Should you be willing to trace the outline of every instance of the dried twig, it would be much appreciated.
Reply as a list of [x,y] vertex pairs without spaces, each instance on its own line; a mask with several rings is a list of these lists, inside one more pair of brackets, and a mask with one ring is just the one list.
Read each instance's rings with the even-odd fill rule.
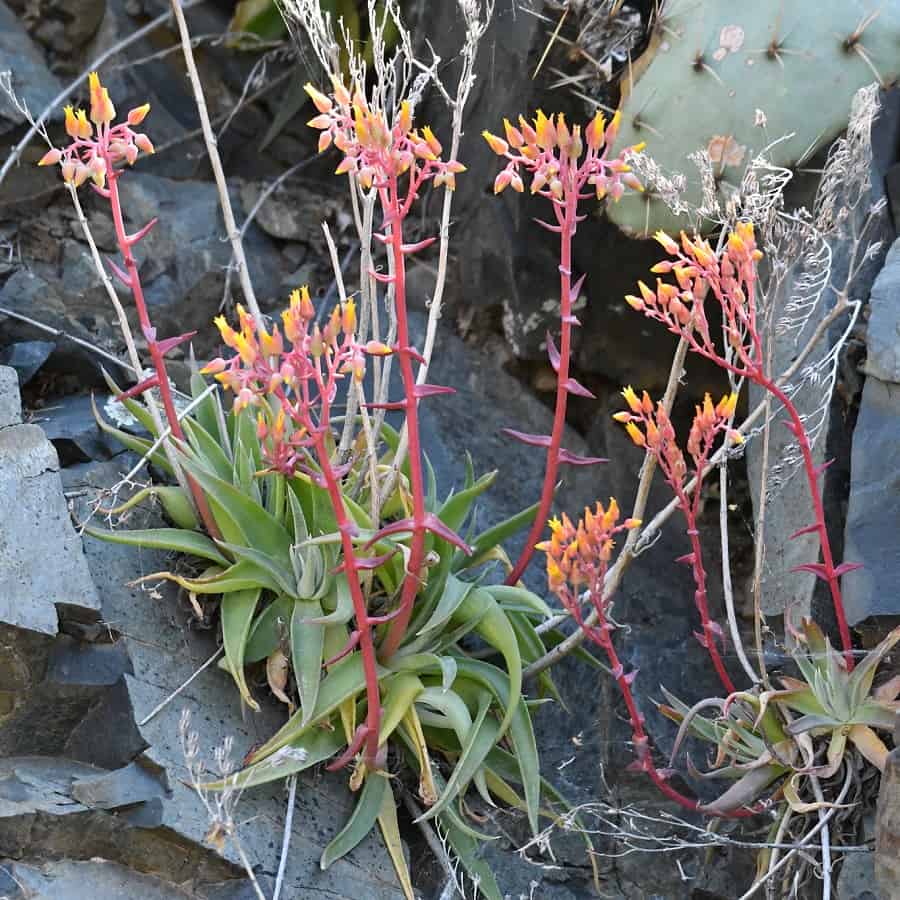
[[204,671],[218,659],[224,651],[224,647],[220,647],[213,653],[211,657],[198,668],[192,675],[148,713],[138,724],[139,728],[145,726],[185,689]]
[[740,900],[748,900],[778,871],[802,849],[810,844],[815,837],[824,829],[837,812],[839,805],[843,803],[852,782],[852,769],[848,764],[846,777],[839,795],[835,800],[832,808],[824,812],[819,821],[778,863],[770,867],[764,876],[753,884],[748,891],[741,895]]
[[[310,157],[295,164],[289,168],[263,189],[253,206],[248,213],[240,229],[240,238],[242,242],[249,228],[267,199],[288,179],[314,161],[317,157]],[[226,275],[222,301],[219,309],[224,309],[230,301],[231,295],[231,281],[235,260],[234,252],[232,252],[232,258],[226,270]]]
[[297,787],[297,775],[291,775],[288,780],[288,797],[281,854],[273,893],[272,900],[279,900],[283,884],[288,859]]
[[203,133],[204,140],[215,180],[222,210],[227,234],[239,274],[243,295],[251,313],[258,321],[262,321],[262,316],[253,287],[244,251],[241,233],[236,224],[215,135],[212,128],[201,81],[195,63],[189,30],[183,12],[182,0],[170,0],[176,18],[187,71],[191,83]]

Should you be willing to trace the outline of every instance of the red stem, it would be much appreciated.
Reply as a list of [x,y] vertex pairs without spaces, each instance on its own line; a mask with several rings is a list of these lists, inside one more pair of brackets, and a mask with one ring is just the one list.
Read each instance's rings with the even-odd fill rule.
[[372,625],[361,586],[352,539],[355,528],[347,516],[339,483],[332,468],[323,430],[319,430],[315,445],[316,453],[335,516],[340,534],[344,560],[344,568],[350,589],[359,636],[359,644],[362,656],[366,686],[367,706],[365,745],[365,762],[371,768],[376,767],[382,713],[375,651],[372,632]]
[[[696,588],[695,595],[695,604],[700,616],[705,645],[715,669],[724,688],[730,694],[735,693],[735,687],[726,670],[716,644],[716,629],[709,615],[706,584],[706,574],[702,556],[702,548],[694,510],[687,507],[683,507],[687,525],[687,530],[692,550],[692,570]],[[699,498],[699,482],[695,490]]]
[[[629,714],[635,752],[640,770],[646,773],[663,794],[686,809],[695,812],[703,812],[698,801],[690,798],[675,789],[654,764],[648,736],[644,728],[644,718],[638,710],[629,679],[616,652],[611,636],[611,628],[605,615],[605,604],[609,599],[602,597],[603,572],[591,588],[591,601],[598,617],[598,623],[586,632],[605,651],[615,680],[621,692]],[[729,813],[715,813],[716,817],[743,818],[756,814],[757,810],[740,809]]]
[[793,426],[792,430],[796,437],[803,457],[804,467],[809,487],[815,519],[815,525],[819,536],[825,577],[829,587],[848,671],[852,671],[854,664],[852,641],[845,613],[841,590],[828,535],[823,503],[819,485],[819,471],[814,462],[807,432],[798,411],[790,398],[774,381],[763,376],[760,372],[754,379],[781,403],[791,420]]
[[[163,355],[160,351],[148,314],[137,265],[127,236],[118,188],[119,173],[114,167],[105,148],[104,152],[110,208],[118,245],[124,261],[142,332],[147,340],[148,348],[157,377],[159,389],[171,435],[177,440],[184,442],[184,434],[176,411]],[[189,473],[184,473],[198,511],[210,537],[220,538],[221,534],[216,524],[202,490]]]
[[571,354],[572,314],[571,305],[572,241],[576,228],[577,190],[571,190],[566,193],[565,213],[560,222],[560,289],[561,323],[560,355],[553,425],[547,455],[544,478],[538,509],[521,552],[505,583],[509,585],[517,584],[528,565],[544,529],[553,500],[559,463],[559,457],[566,418],[568,391],[566,386],[569,376],[569,366]]
[[[415,394],[415,377],[410,342],[405,287],[405,256],[403,252],[403,218],[409,204],[401,206],[396,175],[390,175],[387,193],[381,191],[383,211],[390,222],[390,239],[394,268],[394,291],[398,344],[396,350],[403,382],[410,471],[410,484],[413,500],[413,527],[409,559],[402,587],[398,613],[391,623],[381,648],[382,658],[389,659],[398,649],[407,631],[419,585],[424,553],[426,530],[425,524],[426,512],[417,401]],[[411,176],[410,195],[415,196],[416,181]]]

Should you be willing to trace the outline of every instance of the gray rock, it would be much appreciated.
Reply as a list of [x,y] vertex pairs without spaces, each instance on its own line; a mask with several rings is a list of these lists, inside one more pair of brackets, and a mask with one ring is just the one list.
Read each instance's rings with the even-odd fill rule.
[[114,809],[166,796],[170,792],[159,772],[153,771],[138,761],[113,772],[81,778],[75,781],[72,787],[72,797],[86,807],[93,809]]
[[0,363],[15,369],[18,374],[20,386],[27,384],[41,368],[55,348],[55,343],[47,341],[26,341],[14,343],[0,352]]
[[0,622],[52,635],[56,633],[60,606],[88,616],[98,610],[100,604],[83,555],[81,543],[72,526],[59,481],[57,454],[38,426],[19,425],[0,429],[0,507],[7,512],[0,537]]
[[71,61],[72,57],[93,35],[98,29],[106,11],[106,0],[39,0],[28,5],[26,22],[32,36],[54,54],[67,62]]
[[[333,234],[335,220],[340,216],[346,217],[346,205],[342,196],[328,201],[293,182],[284,185],[268,195],[260,207],[254,220],[265,233],[274,238],[312,244],[325,249],[321,225],[322,221],[329,221]],[[242,186],[240,193],[243,208],[249,211],[256,206],[265,185],[251,182]]]
[[131,664],[123,643],[119,641],[115,643],[93,643],[85,641],[78,641],[66,635],[61,635],[54,643],[48,660],[47,677],[59,685],[111,686],[117,683],[125,673],[131,673]]
[[[123,206],[130,222],[138,228],[156,216],[160,222],[135,249],[141,265],[141,274],[151,318],[159,333],[165,336],[198,329],[198,353],[202,354],[204,344],[216,338],[211,323],[221,303],[225,269],[231,261],[230,245],[225,239],[217,191],[212,183],[193,181],[176,181],[135,171],[122,180]],[[256,228],[250,227],[244,241],[254,287],[260,300],[280,294],[280,255],[269,239]],[[237,216],[242,217],[236,189],[232,198]]]
[[[0,2],[0,72],[10,69],[12,78],[11,85],[20,101],[25,103],[33,116],[37,117],[62,89],[62,85],[48,69],[41,53],[15,15],[4,2]],[[0,134],[26,122],[24,114],[15,107],[5,92],[0,91]]]
[[853,440],[851,485],[845,533],[845,558],[862,564],[862,568],[847,574],[842,580],[843,598],[848,621],[854,626],[874,616],[900,616],[900,546],[896,540],[900,523],[900,386],[870,376],[866,382]]
[[81,394],[55,399],[36,414],[36,419],[55,448],[59,458],[60,465],[64,468],[77,463],[106,459],[124,450],[121,446],[107,437],[97,425],[92,413],[91,396]]
[[850,489],[845,530],[845,559],[863,564],[861,568],[844,576],[842,586],[845,607],[849,624],[876,624],[876,619],[900,616],[897,593],[900,588],[900,548],[896,539],[900,518],[897,441],[900,434],[900,356],[896,350],[900,335],[900,244],[900,239],[894,243],[871,290],[867,342],[866,380],[853,439]]
[[873,376],[884,382],[900,384],[900,239],[893,244],[885,260],[883,268],[873,286],[870,298],[870,313],[866,339],[868,355],[865,366],[867,376]]
[[[1,895],[11,900],[80,900],[135,900],[200,900],[201,896],[193,891],[180,888],[152,875],[143,874],[111,861],[98,858],[84,861],[66,860],[24,862],[18,861],[3,861],[15,892]],[[4,884],[0,880],[0,891]]]
[[875,831],[876,846],[875,861],[875,871],[876,881],[881,893],[880,900],[897,900],[897,889],[900,884],[900,725],[894,729],[895,748],[888,757],[883,774],[877,803]]
[[16,371],[10,367],[0,366],[0,428],[21,423],[21,403],[19,390],[18,377]]

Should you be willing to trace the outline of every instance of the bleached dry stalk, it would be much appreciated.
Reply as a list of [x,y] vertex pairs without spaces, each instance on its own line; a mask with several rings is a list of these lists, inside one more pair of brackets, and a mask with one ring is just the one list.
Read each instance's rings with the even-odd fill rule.
[[202,85],[194,58],[190,34],[184,14],[181,0],[170,0],[178,27],[186,68],[191,84],[202,128],[204,140],[215,180],[227,234],[239,275],[243,296],[251,313],[259,323],[263,320],[252,283],[242,242],[242,232],[238,229],[231,204],[228,188],[217,147],[217,140],[212,128]]

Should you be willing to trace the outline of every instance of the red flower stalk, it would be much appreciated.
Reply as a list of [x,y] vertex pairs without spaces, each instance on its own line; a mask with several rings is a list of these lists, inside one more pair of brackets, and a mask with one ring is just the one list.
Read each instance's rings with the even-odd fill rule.
[[[699,802],[684,795],[668,783],[673,770],[657,768],[654,762],[643,715],[638,710],[632,688],[638,673],[636,669],[626,673],[613,643],[612,634],[617,626],[611,618],[612,596],[604,594],[604,582],[609,566],[617,534],[641,526],[639,520],[629,518],[619,523],[620,511],[615,499],[611,498],[606,510],[598,501],[595,511],[585,508],[583,518],[575,526],[565,514],[550,521],[551,538],[535,547],[546,553],[548,584],[591,641],[603,649],[609,661],[612,674],[621,692],[628,711],[636,757],[628,770],[646,773],[663,794],[690,811],[702,811]],[[597,625],[587,625],[581,611],[584,593],[597,615]],[[747,817],[757,811],[744,809],[729,813],[729,817]]]
[[346,573],[354,608],[356,627],[341,657],[359,645],[362,656],[367,691],[367,715],[365,723],[360,725],[348,750],[338,761],[345,765],[363,746],[366,766],[378,767],[379,736],[382,711],[372,626],[383,620],[370,618],[360,581],[360,571],[373,561],[359,557],[352,541],[357,529],[347,514],[341,490],[342,467],[334,466],[330,459],[331,409],[340,380],[348,373],[360,381],[364,375],[364,352],[380,353],[388,349],[373,343],[364,348],[356,342],[356,312],[352,299],[336,307],[322,330],[314,323],[315,312],[306,287],[292,292],[289,308],[282,314],[284,339],[276,324],[270,333],[239,305],[240,331],[233,330],[221,315],[215,320],[225,344],[236,353],[227,361],[219,357],[203,369],[236,394],[235,411],[251,406],[259,408],[257,431],[266,460],[272,469],[289,477],[301,471],[327,491],[335,514],[343,552],[342,572]]
[[613,418],[624,424],[633,442],[653,455],[665,478],[675,494],[686,523],[692,551],[678,560],[691,566],[696,587],[695,604],[700,616],[702,632],[694,632],[698,642],[706,648],[722,684],[729,695],[735,693],[735,688],[725,668],[715,640],[726,641],[721,627],[710,619],[707,600],[706,575],[697,523],[705,468],[718,435],[725,432],[734,443],[743,443],[743,437],[730,427],[737,401],[737,394],[726,395],[714,406],[708,393],[702,405],[697,407],[687,445],[697,480],[691,496],[685,490],[687,468],[684,456],[676,441],[675,431],[663,404],[658,402],[655,410],[647,391],[639,398],[629,386],[622,392],[631,412],[618,412]]
[[433,238],[413,244],[404,243],[403,225],[420,190],[428,182],[454,190],[456,175],[466,170],[458,161],[441,161],[442,146],[429,128],[414,129],[411,107],[405,100],[391,122],[384,111],[371,105],[358,85],[352,95],[338,79],[334,80],[332,98],[307,85],[306,89],[319,113],[308,124],[320,130],[319,151],[324,151],[333,144],[344,156],[335,174],[354,173],[363,189],[375,188],[379,195],[385,232],[374,235],[390,249],[393,274],[372,272],[377,281],[393,285],[397,328],[397,344],[389,350],[397,355],[404,387],[404,399],[384,404],[382,408],[403,410],[406,416],[413,506],[412,517],[387,525],[374,539],[408,531],[412,535],[409,558],[396,615],[381,646],[381,656],[388,660],[397,650],[405,635],[422,578],[426,532],[431,531],[469,553],[469,548],[433,515],[426,512],[418,403],[423,397],[452,392],[450,388],[426,384],[416,385],[413,361],[422,357],[410,343],[406,296],[406,257],[432,244]]
[[[803,420],[791,399],[765,371],[763,348],[757,325],[756,286],[756,266],[763,254],[756,246],[753,224],[737,223],[722,252],[717,254],[706,240],[698,238],[691,240],[682,231],[680,244],[660,230],[655,237],[670,257],[653,267],[654,274],[674,274],[676,285],[657,279],[656,291],[639,281],[640,297],[630,295],[625,299],[633,308],[663,323],[672,332],[685,340],[691,350],[709,359],[722,368],[757,384],[772,395],[785,409],[790,420],[787,424],[801,451],[813,507],[814,523],[794,533],[793,538],[808,533],[818,533],[823,561],[801,565],[793,571],[808,571],[828,583],[848,670],[853,668],[852,641],[846,619],[839,582],[840,576],[859,567],[856,563],[835,564],[828,536],[819,482],[825,467],[814,464],[810,442]],[[711,338],[703,304],[710,291],[722,309],[728,352],[719,350]]]
[[560,297],[561,325],[560,346],[557,351],[551,336],[547,336],[548,355],[558,377],[553,425],[551,435],[535,435],[504,428],[506,434],[525,443],[547,448],[547,459],[538,510],[522,551],[506,580],[511,586],[518,582],[528,565],[550,509],[560,463],[588,465],[606,461],[595,457],[581,457],[562,447],[568,395],[594,396],[569,375],[572,341],[572,327],[579,324],[572,310],[585,276],[572,283],[572,243],[579,223],[584,217],[578,214],[578,202],[595,197],[600,200],[609,195],[617,202],[627,186],[640,191],[642,187],[624,160],[624,152],[641,150],[643,145],[627,148],[611,159],[608,155],[618,133],[620,115],[618,111],[608,126],[599,112],[585,128],[583,138],[580,124],[569,128],[563,115],[548,118],[539,110],[532,126],[520,115],[517,128],[505,119],[505,140],[486,131],[484,137],[493,151],[509,161],[494,182],[495,195],[510,186],[519,193],[525,191],[521,170],[531,177],[530,191],[551,201],[556,225],[537,220],[541,226],[560,236]]
[[[142,333],[147,343],[156,375],[130,389],[127,396],[134,396],[158,386],[172,437],[180,441],[185,439],[176,411],[165,365],[165,354],[193,336],[194,332],[160,341],[150,321],[137,266],[132,249],[156,224],[156,218],[133,234],[127,234],[117,182],[124,170],[115,166],[123,161],[132,166],[141,152],[151,154],[155,151],[148,135],[132,130],[142,123],[150,108],[149,103],[132,109],[123,123],[113,124],[116,112],[106,88],[102,85],[96,72],[89,75],[90,103],[89,119],[84,110],[65,106],[65,129],[72,141],[64,150],[52,149],[40,160],[39,166],[60,164],[64,181],[76,189],[90,178],[94,191],[109,201],[117,242],[124,261],[124,270],[110,259],[111,272],[132,292]],[[198,511],[210,535],[218,537],[219,533],[203,493],[189,474],[187,480]]]
[[[670,771],[658,769],[654,763],[643,716],[638,710],[632,689],[638,670],[626,673],[617,653],[611,635],[617,626],[608,618],[613,598],[603,593],[603,585],[615,543],[615,534],[640,526],[640,520],[627,519],[619,524],[620,513],[616,500],[612,497],[606,510],[598,501],[595,512],[585,507],[584,516],[575,526],[564,513],[561,519],[550,519],[551,539],[536,546],[545,553],[549,586],[592,641],[604,650],[628,710],[636,758],[629,769],[645,772],[665,795],[691,811],[698,810],[698,802],[683,795],[669,784]],[[597,616],[597,625],[586,626],[582,610],[581,592],[585,592]]]

